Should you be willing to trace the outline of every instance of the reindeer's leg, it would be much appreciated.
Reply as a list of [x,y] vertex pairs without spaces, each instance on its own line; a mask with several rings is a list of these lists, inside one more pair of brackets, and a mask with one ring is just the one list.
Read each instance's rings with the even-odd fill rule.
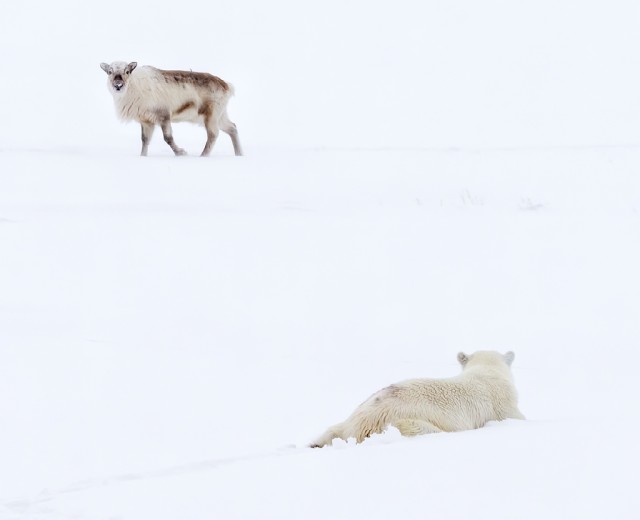
[[243,156],[242,150],[239,139],[238,134],[237,128],[235,124],[229,120],[226,110],[221,117],[220,126],[221,129],[230,136],[233,145],[234,151],[236,156]]
[[175,144],[172,134],[172,129],[170,120],[170,116],[167,114],[163,114],[160,118],[160,124],[163,134],[165,142],[171,147],[176,156],[186,155],[186,151]]
[[217,139],[219,131],[218,121],[218,117],[216,113],[216,105],[211,101],[209,101],[204,103],[199,109],[199,114],[203,116],[205,126],[207,133],[207,140],[204,148],[200,156],[208,156]]
[[141,156],[147,156],[149,143],[153,134],[155,127],[155,125],[151,123],[147,123],[143,122],[141,125],[141,133],[142,145]]

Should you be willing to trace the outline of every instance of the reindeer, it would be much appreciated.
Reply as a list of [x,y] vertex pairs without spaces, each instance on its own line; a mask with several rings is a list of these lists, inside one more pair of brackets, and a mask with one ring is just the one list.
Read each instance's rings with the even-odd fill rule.
[[232,85],[213,75],[199,72],[172,70],[163,70],[148,66],[137,67],[137,63],[115,62],[110,64],[100,63],[101,68],[108,74],[108,88],[113,96],[117,114],[124,121],[135,120],[141,124],[142,151],[140,156],[147,156],[149,143],[156,125],[161,127],[165,141],[177,156],[186,155],[185,150],[177,146],[173,139],[171,122],[186,121],[204,125],[207,132],[207,140],[201,155],[208,156],[215,143],[220,129],[230,136],[236,157],[242,155],[237,129],[227,116],[227,104],[234,91]]

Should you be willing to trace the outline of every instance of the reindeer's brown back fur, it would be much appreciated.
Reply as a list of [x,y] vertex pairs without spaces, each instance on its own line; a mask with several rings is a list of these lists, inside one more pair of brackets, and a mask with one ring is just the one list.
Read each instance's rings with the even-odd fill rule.
[[168,83],[183,84],[192,84],[201,87],[213,89],[220,89],[226,91],[230,91],[230,85],[219,77],[206,73],[176,70],[165,70],[157,69]]

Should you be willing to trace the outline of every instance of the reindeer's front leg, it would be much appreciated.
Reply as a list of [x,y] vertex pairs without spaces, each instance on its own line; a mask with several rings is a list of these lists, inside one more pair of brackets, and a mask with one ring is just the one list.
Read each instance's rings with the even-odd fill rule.
[[153,134],[155,128],[155,124],[142,122],[141,125],[141,133],[142,145],[141,156],[147,156],[149,143]]
[[217,115],[215,112],[215,106],[213,102],[210,101],[203,104],[199,109],[198,113],[204,117],[204,125],[207,132],[207,140],[204,148],[201,154],[204,157],[209,155],[213,146],[215,143],[219,132],[218,125]]
[[186,155],[186,151],[176,145],[173,139],[172,133],[172,129],[169,115],[167,114],[162,117],[160,121],[160,125],[162,130],[165,142],[171,147],[176,156]]

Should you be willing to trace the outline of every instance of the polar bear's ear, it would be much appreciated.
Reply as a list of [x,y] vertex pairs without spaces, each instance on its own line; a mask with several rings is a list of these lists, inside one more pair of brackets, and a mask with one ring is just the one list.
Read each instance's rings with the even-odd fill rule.
[[469,358],[465,353],[461,352],[459,352],[457,356],[457,358],[460,364],[464,367],[468,361],[470,359]]
[[505,361],[509,367],[510,366],[514,360],[515,356],[514,352],[510,351],[508,351],[504,356]]

